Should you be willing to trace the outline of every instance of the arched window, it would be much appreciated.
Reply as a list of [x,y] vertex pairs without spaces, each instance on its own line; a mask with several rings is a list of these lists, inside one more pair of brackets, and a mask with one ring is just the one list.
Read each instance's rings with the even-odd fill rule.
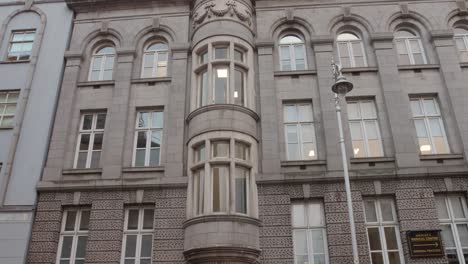
[[164,43],[153,43],[148,45],[144,52],[142,75],[142,78],[165,77],[167,76],[168,56],[168,45]]
[[89,81],[93,81],[112,80],[113,78],[113,71],[115,55],[115,51],[114,47],[107,46],[99,49],[93,54],[92,59],[90,72],[89,77]]
[[344,67],[366,67],[367,65],[364,48],[362,40],[356,35],[349,32],[345,32],[338,35],[337,40],[337,47],[340,63]]
[[296,35],[286,35],[281,38],[279,43],[280,57],[280,67],[282,71],[306,70],[307,66],[304,40]]
[[454,38],[459,52],[460,52],[460,60],[464,62],[468,62],[468,30],[467,30],[463,28],[455,28],[455,34]]
[[427,62],[421,40],[420,36],[412,31],[405,29],[401,29],[394,33],[395,38],[395,42],[399,59],[400,65],[419,64],[426,64]]

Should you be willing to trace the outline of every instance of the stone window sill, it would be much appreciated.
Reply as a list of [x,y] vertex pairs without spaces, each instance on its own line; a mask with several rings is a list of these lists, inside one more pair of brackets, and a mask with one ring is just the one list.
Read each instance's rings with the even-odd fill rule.
[[0,64],[18,64],[29,63],[32,61],[30,60],[21,60],[19,61],[0,61]]
[[317,73],[317,71],[315,70],[299,70],[297,71],[275,71],[274,74],[275,77],[282,76],[291,76],[308,75],[316,75]]
[[171,82],[171,77],[159,77],[157,78],[148,78],[132,79],[131,82],[133,84],[140,84],[145,83],[149,85],[153,85],[156,83],[167,82]]
[[461,62],[460,65],[461,68],[468,68],[468,62]]
[[102,86],[113,86],[115,85],[115,81],[113,80],[107,80],[103,81],[91,81],[81,82],[77,83],[77,87],[88,87],[99,88]]
[[440,65],[438,64],[417,64],[415,65],[398,65],[398,70],[417,70],[434,69],[439,69],[440,67]]
[[350,73],[367,72],[378,72],[378,68],[376,67],[350,67],[348,68],[343,68],[342,71],[344,73]]
[[13,126],[0,126],[0,130],[10,130],[14,128]]
[[127,173],[133,173],[150,172],[164,172],[165,170],[163,166],[157,166],[153,167],[126,167],[122,169],[122,172]]
[[321,166],[326,165],[326,161],[324,160],[292,160],[290,161],[281,161],[281,167],[288,167],[305,166]]
[[392,157],[368,157],[364,158],[351,158],[350,161],[351,164],[355,164],[370,163],[382,163],[393,162],[396,160]]
[[63,175],[72,175],[89,174],[100,174],[102,173],[102,169],[100,168],[96,169],[64,169],[62,172]]
[[462,159],[465,157],[461,154],[433,154],[429,155],[420,155],[420,160],[441,160],[449,160]]

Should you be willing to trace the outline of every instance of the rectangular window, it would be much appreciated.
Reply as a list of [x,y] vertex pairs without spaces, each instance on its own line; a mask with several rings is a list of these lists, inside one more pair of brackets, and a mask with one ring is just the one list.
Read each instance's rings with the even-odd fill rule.
[[411,106],[414,122],[416,129],[420,152],[422,155],[433,154],[445,154],[449,153],[449,148],[447,140],[443,122],[438,104],[436,98],[432,97],[423,97],[419,98],[411,98]]
[[15,114],[18,99],[19,95],[19,91],[16,91],[12,92],[0,92],[0,127],[8,127],[13,126],[13,122]]
[[229,51],[228,47],[215,47],[214,50],[214,59],[228,59],[229,55]]
[[358,101],[348,101],[347,103],[348,117],[353,147],[354,157],[358,158],[369,157],[378,157],[383,156],[383,150],[375,104],[374,100],[360,100]]
[[227,103],[228,79],[229,81],[229,68],[227,67],[222,66],[220,67],[216,67],[213,69],[215,73],[214,76],[214,89],[213,93],[214,95],[213,99],[215,104],[223,104]]
[[236,212],[238,213],[247,214],[248,212],[248,195],[250,175],[250,170],[246,168],[238,166],[236,166],[235,173],[235,192],[236,208]]
[[381,199],[364,199],[365,219],[366,227],[368,238],[370,254],[372,264],[400,264],[404,263],[403,252],[399,232],[398,222],[394,203],[392,199],[381,198]]
[[74,164],[74,168],[80,169],[89,168],[98,168],[100,164],[100,160],[102,149],[103,140],[105,124],[106,120],[106,113],[84,113],[81,117],[79,133],[77,143],[75,160]]
[[194,211],[196,215],[200,215],[203,214],[204,210],[204,190],[205,190],[204,186],[205,170],[203,169],[199,169],[193,173],[193,205]]
[[163,111],[141,111],[137,113],[137,117],[135,137],[134,157],[133,166],[137,167],[150,166],[160,166],[160,159],[162,139],[163,125],[164,122]]
[[466,202],[466,198],[462,195],[436,195],[436,205],[438,216],[441,226],[445,252],[450,264],[465,263],[468,259],[468,211]]
[[313,116],[312,105],[309,103],[298,103],[296,104],[285,104],[283,107],[285,132],[287,155],[287,160],[300,160],[317,159],[315,130],[313,120]]
[[213,209],[213,212],[227,212],[228,208],[229,196],[229,166],[212,166],[212,193],[213,201],[212,205]]
[[87,242],[90,213],[90,209],[72,209],[64,211],[61,227],[61,229],[57,259],[57,263],[62,264],[84,264],[85,260],[86,244]]
[[234,87],[234,92],[233,96],[234,100],[234,104],[240,105],[243,106],[244,104],[244,99],[245,81],[245,77],[246,75],[244,71],[240,69],[236,68],[235,70]]
[[325,225],[323,204],[320,202],[308,202],[306,203],[296,203],[292,205],[292,217],[293,237],[293,241],[295,261],[296,264],[312,263],[317,264],[328,264],[328,256]]
[[122,259],[121,264],[150,264],[152,260],[152,250],[154,213],[154,209],[148,208],[131,208],[126,210],[125,215],[125,222],[123,240]]
[[247,161],[250,159],[250,147],[248,144],[241,142],[236,141],[235,144],[235,158]]
[[228,141],[214,141],[212,144],[212,157],[215,158],[227,158],[229,157],[230,149],[230,142]]
[[34,42],[35,34],[35,30],[27,30],[25,31],[16,31],[12,32],[12,35],[8,52],[7,61],[22,61],[29,60],[31,56]]
[[199,83],[197,97],[197,106],[199,107],[207,105],[208,101],[208,74],[206,70],[205,69],[198,77],[198,81]]

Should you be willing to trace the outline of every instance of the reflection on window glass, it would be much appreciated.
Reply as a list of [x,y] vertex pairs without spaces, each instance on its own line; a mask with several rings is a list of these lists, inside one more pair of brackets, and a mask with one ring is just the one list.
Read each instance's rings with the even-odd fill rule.
[[142,111],[137,113],[137,121],[135,135],[135,140],[134,159],[133,166],[137,167],[146,166],[160,166],[160,159],[162,140],[162,132],[164,124],[163,111]]

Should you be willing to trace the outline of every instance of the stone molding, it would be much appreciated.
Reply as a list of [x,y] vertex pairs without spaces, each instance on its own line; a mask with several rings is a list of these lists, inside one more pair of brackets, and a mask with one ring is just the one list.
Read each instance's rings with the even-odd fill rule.
[[258,226],[262,226],[260,220],[248,216],[240,215],[203,215],[205,216],[200,216],[193,218],[190,219],[184,222],[183,227],[183,228],[200,223],[213,222],[228,221],[233,222],[237,222],[250,224]]
[[237,0],[221,0],[216,1],[210,0],[196,6],[192,14],[193,24],[193,28],[195,29],[207,22],[216,19],[231,19],[239,21],[248,27],[248,28],[253,29],[253,12],[250,6],[247,6],[244,2]]
[[228,247],[224,246],[222,247],[198,248],[185,251],[184,255],[189,264],[231,264],[256,264],[260,263],[258,259],[261,251],[257,249],[241,247]]
[[188,115],[186,119],[187,123],[189,123],[194,117],[198,115],[209,111],[218,110],[235,110],[249,115],[257,121],[260,119],[259,115],[255,112],[248,108],[242,106],[231,104],[212,104],[214,105],[209,105],[201,107],[193,111]]

